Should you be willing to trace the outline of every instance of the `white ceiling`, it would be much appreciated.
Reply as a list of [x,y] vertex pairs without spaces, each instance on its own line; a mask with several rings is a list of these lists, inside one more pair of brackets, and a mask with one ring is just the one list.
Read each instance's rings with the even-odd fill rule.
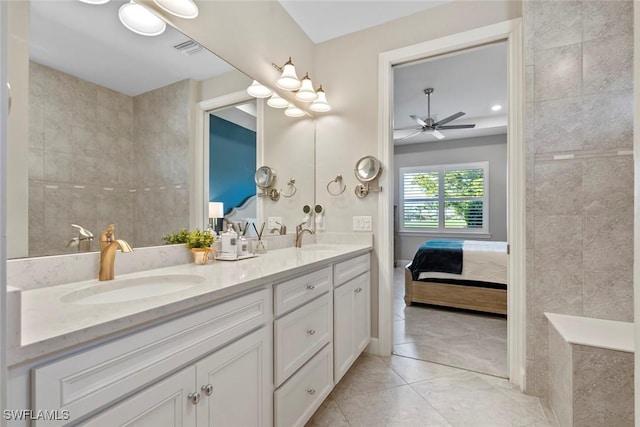
[[366,0],[278,0],[284,8],[315,44],[347,34],[371,27],[403,17],[450,2],[451,0],[378,0],[374,1]]
[[[460,111],[465,112],[463,116],[446,125],[477,124],[474,129],[448,130],[440,131],[448,140],[506,133],[508,107],[507,102],[507,55],[506,42],[470,50],[421,62],[408,64],[394,68],[394,129],[411,127],[415,129],[421,128],[409,115],[416,115],[424,119],[427,115],[427,99],[423,90],[430,87],[435,90],[431,96],[431,115],[440,120]],[[427,132],[408,139],[398,139],[415,132],[409,130],[393,132],[396,145],[435,141],[436,138]],[[490,109],[494,105],[502,105],[502,110],[495,112]]]

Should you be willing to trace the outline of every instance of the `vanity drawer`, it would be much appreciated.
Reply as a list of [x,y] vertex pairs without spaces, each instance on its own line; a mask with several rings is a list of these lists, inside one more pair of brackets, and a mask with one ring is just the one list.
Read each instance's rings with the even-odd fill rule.
[[[32,370],[32,408],[59,409],[68,409],[73,421],[119,399],[127,394],[156,381],[170,372],[195,360],[270,321],[271,317],[271,289],[264,289],[149,328]],[[59,423],[43,420],[34,422],[35,426],[63,425]]]
[[370,254],[368,253],[343,262],[341,262],[336,264],[334,270],[334,286],[336,287],[354,278],[370,269]]
[[305,365],[275,392],[275,426],[303,426],[320,406],[324,400],[329,394],[333,386],[332,377],[333,364],[332,351],[332,345],[328,344],[320,351]]
[[275,286],[274,298],[275,314],[277,316],[281,315],[321,295],[331,289],[332,285],[332,277],[331,266],[326,268],[280,283]]
[[281,384],[317,352],[321,348],[332,340],[333,324],[333,303],[331,295],[328,293],[275,321],[274,329],[275,339],[275,371],[274,376],[276,387]]

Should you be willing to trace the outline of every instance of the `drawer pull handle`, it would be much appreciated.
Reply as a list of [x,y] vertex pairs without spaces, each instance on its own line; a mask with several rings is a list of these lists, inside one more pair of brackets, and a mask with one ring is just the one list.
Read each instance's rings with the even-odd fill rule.
[[307,287],[308,290],[312,290],[315,289],[315,285],[313,284],[308,284]]
[[362,290],[362,288],[360,287],[358,288],[356,288],[355,291],[356,293],[360,293]]
[[208,396],[211,396],[213,391],[213,386],[210,384],[206,384],[208,385],[203,385],[201,388],[202,392]]
[[307,331],[309,335],[314,335],[316,332],[316,330],[314,329],[310,329]]
[[310,395],[314,395],[316,391],[314,388],[309,388],[307,391],[308,394]]
[[194,393],[189,393],[188,395],[188,399],[192,404],[196,405],[199,403],[200,399],[200,393],[196,392]]

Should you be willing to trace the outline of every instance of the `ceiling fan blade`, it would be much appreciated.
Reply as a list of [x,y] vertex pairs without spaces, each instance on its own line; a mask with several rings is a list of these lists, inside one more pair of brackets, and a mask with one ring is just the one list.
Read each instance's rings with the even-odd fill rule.
[[415,130],[414,131],[422,130],[422,128],[417,128],[414,126],[410,127],[398,128],[394,128],[393,130],[394,132],[397,131]]
[[464,129],[473,128],[477,125],[473,124],[466,124],[464,125],[457,125],[441,126],[437,126],[437,129]]
[[459,112],[445,118],[434,124],[435,126],[440,125],[442,125],[454,120],[466,114],[463,112]]
[[408,139],[413,137],[423,132],[424,131],[420,130],[416,132],[415,132],[404,137],[398,139],[394,138],[395,140],[399,140],[399,141]]
[[411,118],[416,121],[419,125],[424,127],[427,126],[427,123],[419,117],[415,115],[410,115]]
[[434,136],[439,139],[443,139],[446,137],[442,133],[437,130],[434,130],[430,133]]

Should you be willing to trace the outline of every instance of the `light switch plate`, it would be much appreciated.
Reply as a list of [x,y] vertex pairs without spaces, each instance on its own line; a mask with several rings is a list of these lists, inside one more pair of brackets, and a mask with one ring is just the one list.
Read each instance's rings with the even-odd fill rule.
[[270,230],[274,228],[279,228],[280,226],[278,223],[282,224],[282,217],[268,217],[267,225],[267,229]]
[[354,216],[353,219],[353,230],[356,231],[372,231],[372,217],[370,216]]

